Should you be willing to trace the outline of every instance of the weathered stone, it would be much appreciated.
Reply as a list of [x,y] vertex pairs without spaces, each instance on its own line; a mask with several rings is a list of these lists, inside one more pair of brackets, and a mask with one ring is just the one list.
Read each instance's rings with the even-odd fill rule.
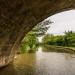
[[[15,52],[19,45],[21,41],[27,32],[31,30],[35,25],[43,20],[48,17],[56,13],[67,10],[74,9],[75,7],[75,0],[0,0],[0,66],[1,66],[8,63],[13,59]],[[2,62],[1,60],[3,60],[3,64]]]

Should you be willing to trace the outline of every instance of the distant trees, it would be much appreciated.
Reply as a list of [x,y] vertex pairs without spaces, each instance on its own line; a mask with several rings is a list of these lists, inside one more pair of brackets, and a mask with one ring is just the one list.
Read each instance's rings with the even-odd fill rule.
[[43,43],[52,45],[65,46],[75,46],[75,32],[69,31],[64,33],[66,34],[64,35],[56,36],[48,34],[44,36],[43,41]]
[[51,34],[50,36],[50,34],[46,34],[43,39],[43,43],[48,44],[52,44],[50,45],[54,44],[55,37],[53,37],[55,36]]
[[65,38],[64,36],[65,44],[65,45],[70,46],[75,46],[75,32],[69,31],[67,32],[65,32]]

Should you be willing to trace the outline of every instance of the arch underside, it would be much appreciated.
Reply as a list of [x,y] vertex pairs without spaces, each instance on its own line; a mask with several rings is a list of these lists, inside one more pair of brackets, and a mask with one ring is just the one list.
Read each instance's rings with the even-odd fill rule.
[[62,11],[74,9],[75,7],[75,0],[0,0],[0,60],[4,60],[2,61],[4,62],[0,61],[0,65],[7,63],[8,63],[12,60],[9,60],[14,57],[15,52],[19,45],[21,41],[27,32],[31,30],[35,25],[48,17],[52,15]]

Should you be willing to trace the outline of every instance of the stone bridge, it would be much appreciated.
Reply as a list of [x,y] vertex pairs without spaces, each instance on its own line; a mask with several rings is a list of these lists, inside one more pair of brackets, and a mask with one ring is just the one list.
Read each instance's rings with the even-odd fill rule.
[[15,53],[15,52],[17,49],[21,41],[27,32],[31,30],[35,25],[43,20],[48,17],[56,13],[67,10],[74,9],[75,7],[75,0],[0,0],[0,67],[6,65],[13,60]]

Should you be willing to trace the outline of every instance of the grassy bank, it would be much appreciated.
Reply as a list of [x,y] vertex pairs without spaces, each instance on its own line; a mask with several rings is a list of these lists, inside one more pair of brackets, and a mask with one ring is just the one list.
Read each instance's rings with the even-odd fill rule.
[[65,47],[61,46],[49,45],[44,45],[44,49],[43,50],[45,51],[56,52],[69,53],[75,53],[75,48],[73,47]]

